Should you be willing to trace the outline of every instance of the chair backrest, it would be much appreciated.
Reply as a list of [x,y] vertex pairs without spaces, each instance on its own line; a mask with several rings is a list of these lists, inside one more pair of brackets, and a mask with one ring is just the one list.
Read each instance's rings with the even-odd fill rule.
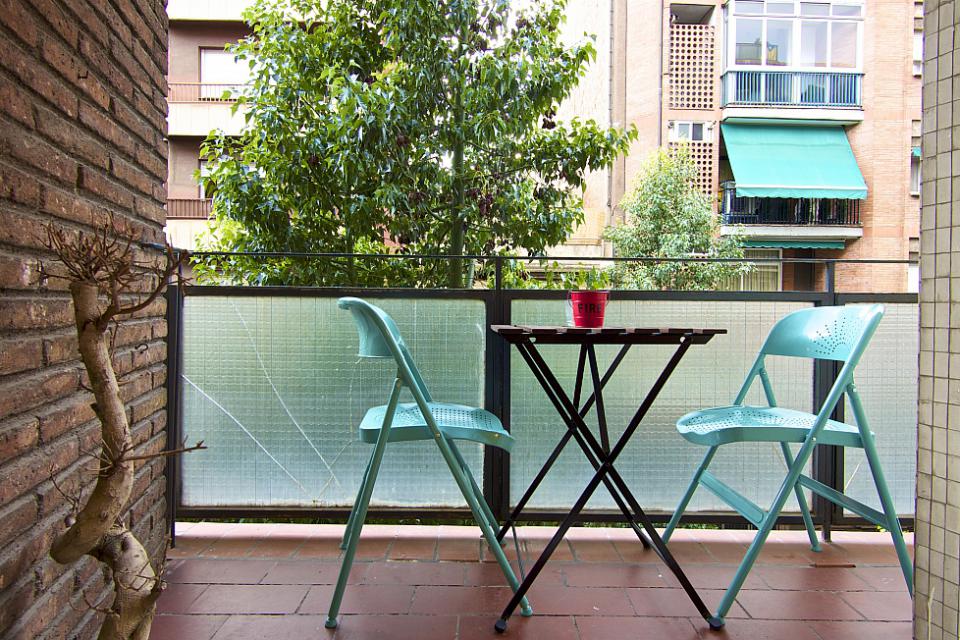
[[428,403],[432,398],[414,361],[393,319],[382,309],[361,299],[353,297],[343,297],[338,300],[338,306],[351,312],[359,337],[359,358],[392,358],[396,361],[400,375],[404,383],[420,392]]
[[777,322],[767,337],[733,404],[742,404],[755,378],[759,375],[769,404],[775,406],[776,400],[764,366],[765,356],[771,355],[840,361],[845,363],[819,413],[829,413],[853,379],[853,372],[883,315],[884,307],[880,304],[867,305],[829,306],[804,309],[789,314]]
[[779,320],[769,334],[761,350],[762,354],[778,355],[844,361],[857,360],[872,336],[884,313],[883,304],[815,307],[794,312]]

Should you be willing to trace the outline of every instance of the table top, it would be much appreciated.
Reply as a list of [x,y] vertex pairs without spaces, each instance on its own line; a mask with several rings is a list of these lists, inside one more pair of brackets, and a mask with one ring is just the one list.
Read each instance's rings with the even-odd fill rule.
[[685,338],[696,343],[707,343],[713,336],[727,333],[726,329],[708,328],[690,328],[606,327],[594,328],[559,326],[492,325],[491,330],[510,342],[534,341],[539,343],[562,344],[649,344],[678,343]]

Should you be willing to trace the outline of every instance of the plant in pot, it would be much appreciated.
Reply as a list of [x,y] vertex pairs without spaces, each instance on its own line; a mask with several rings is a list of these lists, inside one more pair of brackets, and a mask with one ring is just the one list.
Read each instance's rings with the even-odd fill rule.
[[573,283],[577,286],[570,291],[570,303],[572,314],[573,325],[577,327],[599,328],[603,326],[605,310],[609,295],[610,277],[606,270],[592,268],[587,270],[582,270],[573,274]]

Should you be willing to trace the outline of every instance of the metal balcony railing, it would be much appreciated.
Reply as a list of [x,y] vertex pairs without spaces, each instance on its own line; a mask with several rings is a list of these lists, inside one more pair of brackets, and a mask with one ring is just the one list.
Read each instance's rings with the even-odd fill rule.
[[762,71],[728,71],[722,75],[722,106],[775,106],[808,107],[862,108],[862,73],[836,72]]
[[859,226],[861,222],[860,211],[861,201],[853,199],[811,199],[739,197],[735,195],[735,183],[723,183],[722,215],[722,224],[769,225],[820,225]]
[[235,102],[235,97],[225,97],[225,92],[238,93],[246,86],[241,84],[188,82],[169,83],[168,103],[218,102]]
[[168,219],[205,219],[209,218],[212,211],[212,200],[196,198],[188,199],[174,199],[172,198],[167,200],[167,215]]

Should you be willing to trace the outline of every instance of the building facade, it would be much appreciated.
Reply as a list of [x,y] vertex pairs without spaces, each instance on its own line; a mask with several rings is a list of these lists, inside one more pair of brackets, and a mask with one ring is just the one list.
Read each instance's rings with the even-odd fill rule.
[[[609,255],[602,231],[623,218],[617,206],[651,153],[659,147],[688,146],[700,169],[699,186],[712,197],[726,233],[741,232],[750,256],[763,257],[907,260],[919,251],[920,124],[922,4],[899,0],[744,0],[681,2],[645,0],[570,1],[565,35],[572,41],[593,33],[598,54],[573,96],[563,106],[559,117],[593,118],[601,124],[635,125],[640,135],[631,152],[611,169],[589,175],[584,196],[586,219],[557,254]],[[200,143],[210,129],[238,130],[242,120],[221,97],[225,89],[245,81],[244,73],[222,46],[247,34],[241,14],[247,2],[170,0],[168,11],[170,18],[170,129],[169,234],[177,245],[191,247],[211,207],[197,182]],[[919,281],[916,270],[905,265],[847,265],[836,267],[837,289],[845,291],[915,291]],[[759,268],[742,287],[770,289],[810,289],[824,286],[824,269],[810,263]]]

